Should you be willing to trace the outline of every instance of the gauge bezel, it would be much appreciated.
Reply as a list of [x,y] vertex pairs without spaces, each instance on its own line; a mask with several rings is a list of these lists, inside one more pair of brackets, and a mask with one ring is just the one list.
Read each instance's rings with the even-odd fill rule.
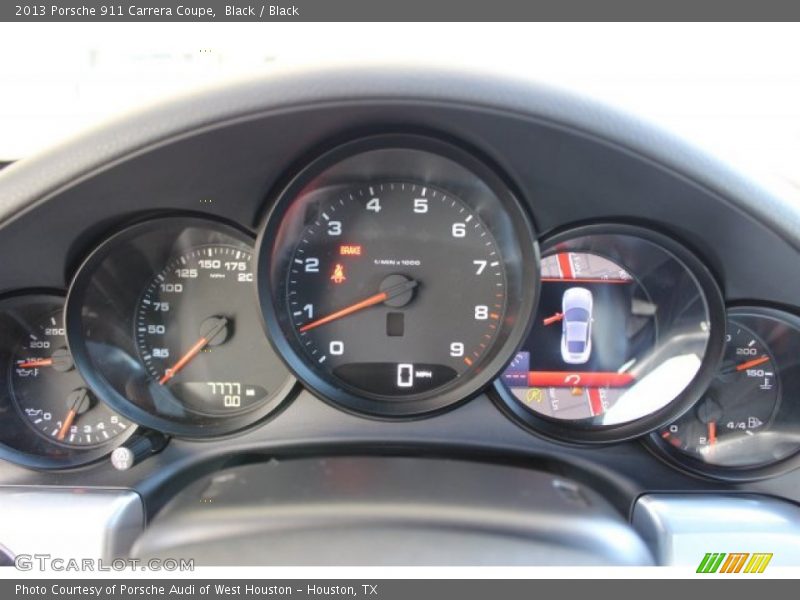
[[[86,346],[82,328],[82,316],[86,291],[97,268],[123,245],[144,235],[170,227],[181,231],[194,230],[223,234],[252,247],[255,239],[251,233],[228,222],[205,216],[178,214],[172,213],[154,216],[130,224],[107,238],[88,255],[77,269],[67,294],[65,316],[67,338],[75,361],[93,392],[116,411],[138,424],[167,434],[190,439],[209,439],[239,432],[262,422],[275,414],[292,396],[298,384],[291,373],[287,373],[287,379],[270,400],[255,408],[208,424],[187,423],[169,419],[148,411],[129,400],[118,391],[96,367]],[[258,301],[253,292],[253,303]]]
[[[0,458],[27,468],[42,470],[61,470],[75,468],[96,462],[108,456],[113,450],[126,442],[138,429],[137,424],[133,421],[127,430],[117,435],[107,442],[85,448],[49,442],[46,437],[38,433],[28,424],[24,422],[15,401],[9,395],[8,402],[12,403],[12,413],[19,419],[21,428],[31,437],[35,436],[40,445],[53,451],[53,455],[39,455],[30,450],[22,450],[9,446],[4,440],[0,440]],[[0,297],[0,311],[19,306],[28,306],[32,304],[52,304],[54,309],[60,308],[65,312],[65,302],[66,296],[63,291],[47,290],[31,290],[29,291],[17,291]],[[4,387],[9,384],[6,380],[5,365],[0,365],[4,372],[0,376],[0,382]],[[75,367],[86,381],[85,376],[76,363]]]
[[[730,482],[744,482],[761,480],[787,473],[800,467],[800,443],[794,452],[780,459],[751,466],[726,466],[710,464],[697,459],[686,453],[676,449],[662,440],[657,431],[652,432],[642,439],[642,444],[655,456],[672,467],[689,474],[715,480]],[[765,317],[785,324],[800,333],[800,316],[785,310],[764,305],[739,303],[728,305],[727,318],[745,317]],[[772,417],[773,421],[781,413],[781,405],[787,401],[784,395],[785,389],[782,374],[778,379],[780,383],[776,412]],[[775,352],[770,348],[770,352]]]
[[[376,419],[418,419],[438,414],[469,400],[487,388],[506,363],[529,330],[539,290],[539,253],[533,221],[528,205],[512,183],[478,154],[437,137],[428,135],[389,133],[355,139],[322,153],[299,170],[269,201],[270,207],[261,226],[256,245],[256,278],[264,328],[273,346],[293,373],[315,396],[341,410],[364,417]],[[309,365],[287,325],[291,321],[280,313],[285,310],[280,292],[282,284],[276,285],[274,273],[283,268],[276,246],[284,216],[312,182],[326,176],[346,161],[383,150],[428,156],[442,165],[450,163],[489,190],[509,217],[515,240],[495,238],[501,250],[507,251],[510,245],[519,245],[518,273],[507,269],[508,289],[518,289],[516,306],[510,303],[505,321],[492,350],[494,356],[464,379],[459,378],[439,389],[387,401],[334,382],[332,377],[324,377]],[[411,179],[450,192],[467,202],[431,165],[430,161],[426,164],[427,172],[380,172],[348,178],[347,183],[355,186],[375,181]],[[493,229],[484,221],[488,231]],[[474,210],[481,216],[477,206]]]
[[654,412],[635,420],[608,426],[584,426],[574,421],[552,418],[527,409],[512,394],[500,377],[495,380],[490,396],[503,413],[527,431],[566,444],[581,446],[616,443],[640,437],[670,422],[692,406],[712,381],[724,350],[725,318],[724,298],[713,274],[697,256],[679,242],[647,226],[615,222],[603,222],[572,227],[544,237],[541,243],[543,257],[552,254],[558,244],[575,239],[599,235],[618,235],[639,238],[657,246],[682,265],[693,278],[704,295],[709,315],[710,332],[704,356],[699,369],[689,384],[678,397]]

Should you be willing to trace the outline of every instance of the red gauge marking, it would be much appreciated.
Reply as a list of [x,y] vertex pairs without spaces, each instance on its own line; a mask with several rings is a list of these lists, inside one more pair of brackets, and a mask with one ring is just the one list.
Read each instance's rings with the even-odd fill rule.
[[605,372],[577,372],[555,371],[537,371],[528,373],[528,387],[590,387],[599,388],[603,387],[618,388],[627,387],[635,381],[635,377],[629,373]]
[[35,368],[39,367],[52,366],[53,362],[53,358],[48,358],[46,359],[36,359],[23,362],[17,364],[17,367],[22,368]]
[[591,388],[587,389],[590,406],[592,416],[596,416],[602,414],[604,410],[600,394],[600,390],[597,388]]
[[[593,278],[572,278],[568,280],[572,283],[586,283],[609,284],[626,284],[633,283],[633,279],[615,279]],[[565,278],[560,278],[550,277],[548,278],[541,278],[542,283],[551,282],[563,282]]]
[[573,273],[571,261],[569,253],[560,253],[556,255],[561,274],[563,279],[573,279],[574,275]]
[[743,371],[748,369],[762,364],[770,360],[768,356],[761,356],[761,357],[742,363],[736,366],[736,371]]
[[709,445],[714,446],[716,443],[717,438],[716,433],[716,422],[708,422],[708,435]]

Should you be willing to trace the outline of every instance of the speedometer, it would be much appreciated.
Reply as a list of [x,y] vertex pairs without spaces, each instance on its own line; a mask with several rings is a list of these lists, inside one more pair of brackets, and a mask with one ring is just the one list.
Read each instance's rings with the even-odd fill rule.
[[[251,252],[240,246],[217,244],[194,248],[171,259],[147,285],[137,307],[135,318],[136,342],[140,358],[151,378],[178,398],[186,409],[202,414],[224,416],[248,410],[266,397],[277,382],[267,381],[269,373],[261,374],[256,360],[245,360],[249,355],[254,358],[263,341],[262,333],[241,320],[248,311],[241,305],[252,300],[240,292],[241,285],[248,287],[252,281]],[[238,351],[227,351],[234,344]]]
[[255,300],[252,243],[248,235],[230,226],[201,218],[177,217],[146,221],[132,226],[107,240],[84,262],[74,281],[67,300],[66,320],[67,334],[74,358],[95,394],[132,421],[175,435],[202,436],[225,434],[253,423],[275,410],[291,391],[294,381],[274,352],[260,327],[258,306]]
[[[425,412],[469,395],[498,369],[497,358],[513,351],[513,336],[525,331],[527,320],[521,318],[520,307],[532,305],[536,285],[535,248],[526,215],[504,187],[484,170],[480,180],[474,172],[454,171],[458,179],[409,177],[396,169],[410,154],[419,160],[419,150],[382,149],[396,154],[395,168],[387,168],[387,176],[323,185],[330,172],[306,174],[285,193],[270,218],[259,252],[266,270],[259,273],[259,280],[272,282],[271,287],[261,286],[262,304],[271,335],[286,341],[284,354],[311,388],[350,408],[377,415],[401,415]],[[431,153],[428,168],[444,162],[451,171],[458,162]],[[381,150],[369,154],[380,160]]]

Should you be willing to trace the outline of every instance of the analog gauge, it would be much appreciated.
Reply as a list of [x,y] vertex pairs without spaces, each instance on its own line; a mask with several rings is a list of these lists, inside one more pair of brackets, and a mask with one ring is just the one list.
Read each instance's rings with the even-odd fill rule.
[[124,231],[103,244],[83,265],[73,284],[67,303],[67,331],[78,365],[95,376],[88,378],[95,392],[129,418],[159,430],[178,435],[201,436],[216,435],[244,427],[274,410],[290,391],[294,382],[271,348],[259,324],[258,304],[255,300],[251,241],[246,235],[229,226],[193,218],[174,218],[143,222]]
[[[262,242],[263,264],[272,266],[264,279],[276,282],[261,298],[271,335],[286,339],[290,365],[302,365],[303,379],[324,396],[361,411],[385,416],[422,413],[471,394],[490,374],[497,357],[509,353],[515,343],[508,338],[516,323],[522,333],[528,321],[518,318],[520,305],[531,306],[535,287],[535,271],[524,272],[517,260],[521,254],[534,258],[534,244],[524,215],[515,203],[507,206],[485,191],[478,206],[472,194],[463,195],[426,181],[410,179],[374,179],[369,182],[327,186],[307,185],[297,194],[288,191],[272,215],[263,240],[279,239],[278,248]],[[492,209],[521,226],[502,230],[504,244],[499,241],[496,218],[486,219]],[[509,243],[514,248],[513,260],[509,260]]]
[[559,235],[547,243],[542,265],[540,302],[532,330],[496,385],[501,404],[515,417],[537,431],[570,441],[587,442],[617,441],[641,435],[669,421],[695,401],[713,372],[723,346],[724,310],[719,289],[701,263],[671,240],[634,226],[598,225]]
[[134,434],[136,426],[106,405],[92,392],[76,366],[66,340],[63,322],[64,296],[46,294],[26,294],[0,299],[0,457],[33,468],[52,469],[74,467],[102,458]]
[[651,440],[659,450],[692,470],[725,478],[746,478],[764,473],[763,468],[769,468],[797,453],[797,408],[781,399],[794,396],[798,387],[798,350],[800,346],[800,334],[795,316],[763,308],[736,308],[729,311],[727,340],[724,358],[715,378],[705,393],[691,409],[675,421],[654,433]]
[[700,401],[682,417],[659,432],[662,438],[671,445],[710,463],[726,465],[747,464],[750,460],[745,448],[748,438],[757,435],[763,428],[768,428],[778,407],[779,397],[779,385],[773,359],[769,350],[759,336],[745,326],[729,319],[726,351],[723,364],[715,380]]
[[115,413],[95,397],[77,371],[67,346],[62,320],[62,307],[43,315],[37,320],[25,324],[27,330],[14,349],[11,364],[11,393],[19,409],[25,417],[27,423],[38,433],[57,443],[75,446],[95,446],[106,443],[132,426],[129,422]]
[[135,317],[135,337],[139,356],[149,376],[148,382],[154,382],[166,389],[186,410],[209,416],[226,416],[247,411],[258,405],[283,383],[285,375],[282,370],[261,372],[257,356],[265,344],[263,333],[257,328],[248,327],[246,319],[253,299],[241,290],[252,285],[252,252],[240,245],[207,245],[194,248],[171,259],[146,287],[138,304]]

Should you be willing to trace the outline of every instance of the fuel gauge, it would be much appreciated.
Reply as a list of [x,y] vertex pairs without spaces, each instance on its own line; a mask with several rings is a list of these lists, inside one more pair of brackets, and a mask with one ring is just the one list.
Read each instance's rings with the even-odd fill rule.
[[660,431],[661,438],[671,445],[708,463],[730,466],[748,464],[752,458],[746,446],[749,439],[769,426],[777,410],[780,398],[778,377],[771,352],[762,339],[748,327],[734,320],[729,320],[725,354],[721,368],[715,380],[700,401],[679,419]]
[[726,345],[723,360],[712,383],[697,403],[679,418],[651,434],[648,445],[656,452],[688,470],[711,477],[728,480],[752,480],[777,474],[800,465],[800,369],[800,318],[784,311],[765,307],[736,307],[728,310]]

